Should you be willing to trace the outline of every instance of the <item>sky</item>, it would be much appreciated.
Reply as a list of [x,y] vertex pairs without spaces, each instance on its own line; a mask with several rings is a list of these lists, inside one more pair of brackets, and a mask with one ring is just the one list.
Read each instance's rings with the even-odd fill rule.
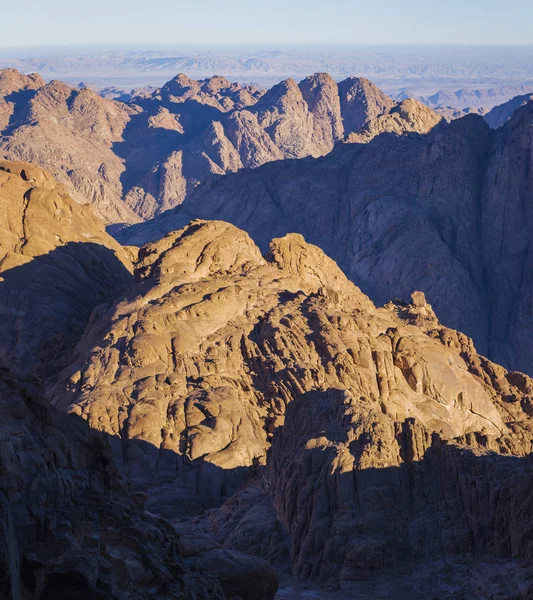
[[81,45],[181,45],[322,43],[376,44],[533,44],[533,0],[525,0],[302,0],[143,0],[19,0],[2,6],[3,31],[0,40],[0,47],[9,48],[36,46]]

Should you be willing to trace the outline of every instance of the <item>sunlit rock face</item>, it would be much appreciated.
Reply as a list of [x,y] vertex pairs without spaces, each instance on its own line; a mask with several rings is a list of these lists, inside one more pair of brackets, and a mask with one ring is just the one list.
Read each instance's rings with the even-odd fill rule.
[[105,232],[105,227],[95,214],[92,206],[80,205],[71,199],[65,186],[59,183],[47,172],[30,164],[0,161],[0,304],[0,365],[19,373],[33,372],[45,378],[62,367],[83,331],[95,306],[112,298],[131,283],[134,253],[123,248]]
[[250,85],[239,85],[217,75],[199,82],[180,74],[156,90],[138,90],[125,102],[106,99],[87,88],[74,88],[59,81],[45,82],[37,75],[24,75],[13,69],[0,70],[0,156],[13,160],[29,161],[47,169],[68,188],[71,196],[80,203],[91,203],[106,223],[131,224],[142,221],[180,204],[201,183],[211,175],[220,175],[286,158],[318,157],[330,152],[338,141],[392,110],[397,104],[368,80],[352,77],[338,84],[327,73],[317,73],[297,83],[289,78],[265,91]]
[[[472,337],[481,353],[509,368],[533,373],[532,323],[528,308],[531,298],[529,234],[533,227],[530,209],[532,197],[530,172],[533,167],[532,139],[533,105],[532,101],[518,109],[504,126],[493,132],[479,115],[470,115],[447,124],[441,121],[428,134],[383,132],[366,143],[340,144],[328,155],[315,160],[283,161],[209,180],[185,201],[181,211],[165,214],[165,220],[145,224],[144,235],[150,239],[150,226],[157,232],[172,230],[173,219],[181,226],[184,213],[193,217],[226,220],[247,231],[264,251],[272,238],[299,231],[308,241],[321,247],[377,305],[396,297],[408,301],[413,291],[422,290],[443,323]],[[379,122],[400,120],[399,107],[364,126],[370,135]]]
[[[8,217],[0,233],[5,254],[0,292],[16,323],[4,318],[0,349],[5,362],[17,348],[17,376],[4,369],[0,374],[0,479],[0,530],[7,544],[0,552],[2,594],[17,586],[29,598],[53,597],[64,590],[101,598],[232,598],[273,600],[280,580],[284,597],[297,585],[311,586],[320,598],[369,596],[378,598],[499,597],[508,600],[531,595],[531,546],[528,522],[532,499],[530,455],[533,436],[533,381],[525,374],[508,371],[478,354],[470,337],[442,325],[422,291],[378,308],[321,249],[294,232],[271,240],[264,255],[247,233],[226,222],[197,220],[134,252],[109,239],[93,212],[72,202],[64,188],[46,173],[27,164],[2,163],[0,196]],[[69,342],[38,354],[30,349],[42,346],[38,333],[54,338],[61,330]]]

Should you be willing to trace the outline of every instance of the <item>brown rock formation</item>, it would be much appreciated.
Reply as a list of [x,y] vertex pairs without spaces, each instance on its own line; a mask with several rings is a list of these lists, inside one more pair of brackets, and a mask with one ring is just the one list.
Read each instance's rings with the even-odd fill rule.
[[[327,156],[314,161],[284,161],[208,181],[183,204],[182,213],[201,218],[221,218],[245,229],[264,250],[272,238],[295,230],[323,249],[379,304],[393,297],[408,299],[413,290],[422,289],[444,323],[472,336],[481,352],[507,366],[533,373],[532,323],[527,307],[531,290],[529,236],[533,223],[528,207],[531,203],[532,135],[533,102],[521,107],[504,127],[494,132],[476,115],[441,124],[425,135],[378,136],[365,144],[342,144]],[[154,230],[159,233],[173,229],[171,212],[161,224],[154,220]],[[150,239],[150,227],[146,224],[143,235]],[[184,221],[181,213],[175,213],[180,224]],[[367,124],[391,117],[392,113]]]
[[359,131],[349,134],[344,141],[348,143],[364,143],[368,142],[373,138],[383,133],[392,133],[397,135],[401,135],[410,132],[424,134],[429,132],[441,122],[442,117],[423,104],[413,99],[406,99],[386,113],[368,121]]
[[113,150],[114,145],[121,141],[124,128],[133,111],[123,104],[103,99],[87,88],[76,90],[58,81],[53,81],[26,95],[19,101],[11,123],[2,133],[2,153],[7,159],[32,162],[52,172],[58,180],[69,185],[70,194],[80,203],[94,203],[99,213],[109,222],[123,222],[134,223],[140,219],[121,202],[122,189],[120,180],[124,167],[121,159]]
[[343,117],[345,135],[350,133],[359,131],[366,123],[388,113],[395,107],[396,103],[388,96],[367,79],[353,77],[345,80],[339,83],[339,92],[341,108],[341,112]]
[[[66,592],[105,598],[169,597],[204,598],[233,597],[272,600],[278,584],[273,564],[285,585],[293,578],[308,585],[333,587],[346,597],[476,597],[527,598],[531,591],[531,554],[527,520],[532,503],[529,458],[533,429],[533,381],[522,373],[510,372],[479,355],[469,337],[441,325],[421,292],[414,293],[409,304],[397,300],[378,309],[321,250],[294,233],[272,240],[264,257],[246,233],[225,222],[196,221],[141,249],[135,264],[135,284],[126,275],[131,260],[126,250],[110,239],[87,207],[76,205],[48,174],[27,164],[2,164],[0,192],[7,218],[0,236],[5,253],[0,294],[11,315],[17,311],[17,331],[5,317],[0,347],[5,363],[16,348],[19,369],[46,374],[47,395],[55,409],[43,405],[37,383],[16,381],[4,371],[0,378],[0,410],[4,409],[0,454],[2,483],[0,560],[5,566],[0,590],[21,589],[20,597],[53,597]],[[478,165],[470,138],[458,145],[455,125],[437,129],[429,143],[441,164],[451,139],[466,169]],[[528,143],[526,115],[502,132],[510,161]],[[46,352],[30,352],[59,327],[68,341]],[[412,137],[407,164],[427,154],[426,137]],[[323,186],[337,179],[344,160],[319,172]],[[370,144],[340,147],[356,157],[381,145],[377,137]],[[474,140],[488,130],[475,119],[466,121]],[[469,217],[469,191],[461,201],[462,217]],[[128,496],[119,482],[116,468],[132,491]],[[174,527],[154,517],[153,513],[175,520]],[[88,431],[81,420],[110,440]],[[503,277],[494,258],[494,277]],[[524,192],[503,180],[515,194]]]
[[14,372],[26,372],[36,369],[43,376],[60,366],[83,331],[94,308],[115,295],[128,284],[131,278],[133,254],[124,249],[107,234],[102,223],[95,215],[92,207],[79,205],[68,196],[66,188],[54,180],[47,172],[28,164],[0,161],[0,212],[3,216],[0,226],[0,364],[8,367]]
[[101,98],[87,88],[76,89],[57,81],[46,84],[37,76],[24,76],[14,70],[0,71],[0,152],[8,159],[30,161],[50,170],[59,181],[68,185],[72,197],[80,203],[92,203],[107,223],[134,223],[179,205],[196,186],[211,175],[232,172],[243,167],[253,168],[274,160],[326,155],[346,133],[357,130],[369,120],[390,111],[395,103],[366,80],[351,78],[338,85],[328,74],[320,73],[304,79],[299,85],[291,80],[284,81],[265,93],[251,86],[242,86],[217,76],[199,82],[180,74],[159,89],[135,95],[126,103]]
[[[289,538],[293,575],[299,580],[353,591],[357,580],[393,579],[397,570],[425,568],[427,580],[405,579],[402,585],[419,597],[433,589],[475,593],[482,571],[491,561],[506,560],[511,590],[527,588],[528,533],[521,524],[532,504],[526,455],[531,452],[533,380],[522,374],[508,372],[477,354],[470,338],[441,326],[422,293],[413,294],[412,304],[392,303],[378,310],[321,250],[294,234],[273,240],[264,258],[246,234],[226,223],[198,221],[142,249],[136,271],[137,283],[125,299],[95,316],[72,360],[50,392],[55,406],[85,418],[90,426],[114,437],[115,459],[137,490],[148,494],[149,509],[176,518],[219,504],[266,463],[264,491],[239,493],[211,516],[211,532],[225,547],[228,573],[236,552],[244,550],[275,561],[276,553],[285,553],[284,527]],[[464,568],[445,585],[439,579],[448,562],[466,557],[476,577],[466,583]],[[185,529],[202,561],[215,561],[221,550],[209,539],[199,544],[190,523]],[[516,514],[508,520],[512,496],[522,494]],[[238,522],[248,534],[232,533]],[[275,514],[268,507],[267,495],[272,499]],[[506,591],[499,583],[491,588]]]
[[16,600],[79,598],[106,600],[147,599],[160,600],[222,600],[226,597],[216,576],[201,568],[194,560],[180,555],[178,535],[168,523],[147,514],[142,508],[142,497],[127,492],[114,465],[106,440],[92,431],[78,418],[66,415],[50,408],[33,379],[17,380],[0,367],[0,597]]

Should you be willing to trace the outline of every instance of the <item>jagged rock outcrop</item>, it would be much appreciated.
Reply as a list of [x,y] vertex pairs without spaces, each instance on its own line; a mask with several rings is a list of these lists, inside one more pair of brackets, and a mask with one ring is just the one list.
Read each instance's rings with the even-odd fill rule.
[[342,390],[332,389],[295,400],[288,408],[285,425],[275,437],[267,465],[267,485],[278,515],[289,531],[294,574],[297,579],[325,584],[345,591],[346,597],[361,587],[378,598],[431,598],[435,597],[528,598],[533,590],[528,580],[531,560],[530,536],[523,526],[533,502],[531,460],[494,453],[485,447],[486,438],[468,440],[471,444],[445,443],[410,418],[400,425],[380,410],[364,409],[359,400]]
[[16,373],[33,371],[45,376],[61,366],[84,329],[94,308],[113,297],[131,283],[134,253],[122,247],[106,233],[103,223],[96,217],[92,206],[79,205],[70,198],[65,187],[53,179],[50,174],[30,164],[0,161],[0,289],[0,366],[6,366]]
[[83,598],[105,600],[141,599],[222,600],[226,597],[218,578],[191,558],[185,558],[179,551],[180,539],[170,524],[146,513],[142,508],[142,497],[129,493],[122,483],[105,439],[88,428],[80,419],[52,409],[42,396],[36,379],[15,379],[5,369],[0,368],[0,581],[0,597],[15,600]]
[[[529,209],[531,194],[533,102],[520,108],[506,125],[494,133],[476,114],[448,123],[442,122],[426,135],[378,136],[365,144],[341,144],[327,156],[316,160],[284,161],[206,181],[185,203],[179,211],[167,213],[162,220],[144,224],[136,239],[153,239],[151,228],[159,234],[174,229],[173,222],[182,225],[184,216],[224,219],[246,230],[264,250],[272,238],[295,230],[337,260],[348,276],[380,305],[392,297],[408,298],[413,290],[423,290],[444,323],[472,336],[481,352],[511,368],[533,373],[533,347],[528,309],[530,260],[528,233],[533,227]],[[127,230],[120,239],[128,240]]]
[[197,185],[213,174],[220,175],[246,167],[254,168],[268,162],[288,158],[317,157],[326,154],[348,133],[356,131],[368,121],[390,111],[396,104],[366,79],[350,78],[338,84],[327,74],[319,73],[306,78],[299,84],[289,79],[264,92],[252,86],[231,83],[218,75],[198,82],[181,73],[158,89],[137,94],[122,102],[102,98],[84,86],[73,88],[58,81],[46,83],[36,75],[25,76],[12,69],[0,71],[0,153],[4,158],[34,162],[51,171],[57,179],[68,186],[72,197],[80,203],[92,203],[105,222],[131,224],[144,220],[182,203]]
[[368,122],[388,113],[396,106],[395,102],[378,88],[370,81],[364,78],[351,77],[343,81],[338,84],[341,108],[341,113],[343,118],[345,135],[359,130]]
[[186,102],[190,100],[216,108],[222,112],[226,112],[235,109],[240,109],[253,104],[265,92],[253,86],[229,82],[226,78],[216,75],[201,81],[194,80],[181,73],[167,83],[159,90],[154,90],[155,94],[160,95],[162,99],[178,103]]
[[[264,486],[242,489],[209,517],[212,537],[192,542],[192,552],[223,552],[213,541],[224,544],[230,574],[233,552],[246,551],[271,559],[278,551],[286,556],[287,535],[294,577],[351,591],[359,580],[371,582],[374,576],[394,578],[397,569],[422,566],[428,575],[425,581],[403,581],[412,594],[432,590],[475,593],[482,580],[478,573],[489,564],[507,560],[507,590],[502,582],[490,584],[510,600],[519,589],[528,591],[529,533],[523,522],[532,505],[528,455],[531,451],[533,380],[520,373],[511,373],[478,355],[469,337],[441,326],[422,293],[413,294],[410,304],[395,301],[378,310],[321,250],[294,233],[272,241],[264,258],[247,234],[226,223],[197,221],[142,249],[136,269],[137,284],[112,306],[96,312],[69,365],[47,391],[55,407],[82,417],[93,428],[111,435],[115,460],[136,490],[148,494],[148,510],[176,519],[219,504],[266,465]],[[440,578],[450,561],[465,559],[476,576],[473,583],[464,567],[445,584]],[[521,497],[514,516],[508,519],[513,496]],[[250,545],[234,530],[237,523],[246,529]],[[189,520],[183,530],[190,536],[195,524]]]
[[16,101],[13,117],[8,127],[1,132],[2,137],[0,151],[4,158],[34,163],[50,171],[62,183],[68,184],[71,195],[80,203],[94,203],[101,216],[109,222],[122,222],[133,223],[141,220],[122,201],[121,177],[124,170],[123,160],[114,151],[115,146],[121,142],[124,129],[135,111],[124,104],[104,99],[87,88],[75,89],[59,81],[52,81],[37,88],[33,85],[31,93],[19,94]]
[[366,143],[378,135],[385,133],[389,133],[400,135],[411,132],[422,134],[428,133],[441,122],[442,117],[423,104],[413,99],[408,99],[403,101],[388,112],[366,122],[364,126],[357,132],[349,134],[344,141],[348,143]]

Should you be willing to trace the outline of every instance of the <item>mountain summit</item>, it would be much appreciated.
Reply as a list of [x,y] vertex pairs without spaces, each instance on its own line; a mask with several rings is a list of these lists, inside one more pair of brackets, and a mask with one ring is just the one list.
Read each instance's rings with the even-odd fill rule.
[[49,170],[68,187],[72,196],[80,203],[92,203],[107,223],[136,223],[181,204],[197,185],[213,174],[219,175],[287,158],[319,157],[331,151],[336,143],[362,128],[369,122],[390,112],[396,104],[368,80],[351,77],[338,84],[326,73],[318,73],[297,83],[289,78],[265,92],[248,85],[242,86],[217,76],[197,82],[181,73],[157,90],[136,92],[125,102],[104,99],[85,87],[75,89],[58,81],[46,83],[36,75],[24,76],[14,70],[0,71],[0,94],[4,109],[0,111],[0,152],[5,158],[33,162]]

